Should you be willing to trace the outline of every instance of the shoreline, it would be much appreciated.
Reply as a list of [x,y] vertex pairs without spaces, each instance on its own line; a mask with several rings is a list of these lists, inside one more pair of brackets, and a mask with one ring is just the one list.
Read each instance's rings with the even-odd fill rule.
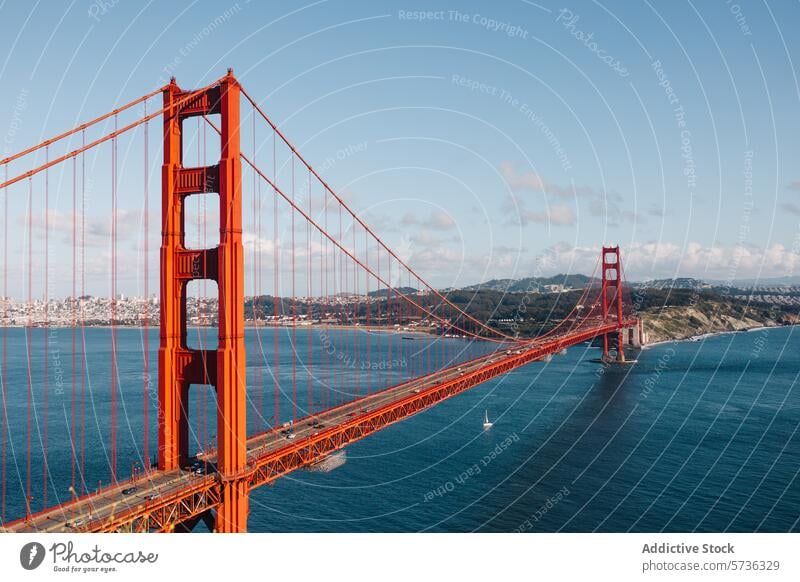
[[[387,333],[411,335],[426,337],[434,335],[431,331],[387,328],[373,326],[341,325],[320,324],[314,325],[254,325],[245,323],[245,330],[255,329],[259,330],[326,329],[362,331],[369,333]],[[130,330],[159,330],[159,324],[146,326],[140,325],[125,325],[121,324],[114,326],[107,324],[94,324],[81,326],[61,325],[38,325],[34,326],[16,325],[0,326],[0,329],[36,329],[59,330],[103,329]],[[209,329],[215,329],[215,326],[187,326],[187,329],[200,330]],[[451,336],[447,339],[458,339],[460,338]]]
[[785,325],[778,325],[766,326],[762,325],[738,330],[723,330],[686,337],[662,340],[644,345],[640,349],[645,350],[657,346],[673,343],[682,342],[701,342],[706,339],[725,335],[777,329],[795,327],[800,326],[800,324],[787,324]]
[[[320,324],[314,325],[254,325],[245,323],[245,330],[259,330],[326,329],[344,331],[364,331],[368,333],[385,333],[398,334],[423,338],[437,335],[430,330],[385,328],[373,326]],[[683,337],[675,337],[645,344],[640,349],[645,350],[655,346],[678,342],[698,342],[708,338],[737,333],[746,333],[791,327],[799,327],[800,323],[778,325],[761,325],[734,330],[723,330]],[[110,329],[114,327],[118,330],[159,330],[159,325],[144,326],[140,325],[122,325],[112,326],[108,324],[98,325],[73,326],[65,325],[33,326],[15,325],[0,327],[0,329],[45,329],[59,331],[63,330],[100,329]],[[188,326],[192,330],[214,329],[214,326]],[[465,339],[450,335],[449,339]]]

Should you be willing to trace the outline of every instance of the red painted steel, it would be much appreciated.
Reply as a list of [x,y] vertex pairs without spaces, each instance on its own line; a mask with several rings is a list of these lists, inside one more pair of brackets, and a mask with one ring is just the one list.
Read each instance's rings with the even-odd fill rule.
[[[619,246],[609,247],[603,246],[601,255],[602,273],[601,300],[603,320],[608,321],[609,314],[615,311],[617,321],[623,321],[623,307],[621,261]],[[615,331],[617,335],[616,360],[621,362],[625,359],[623,338],[624,328],[620,327]],[[609,351],[609,334],[605,333],[603,337],[603,357],[606,361],[610,358]]]
[[[240,476],[249,489],[270,483],[288,473],[306,466],[351,443],[485,382],[574,345],[617,330],[635,326],[637,322],[633,317],[606,324],[598,320],[588,328],[574,330],[537,345],[523,344],[511,348],[499,356],[484,357],[481,366],[472,372],[462,375],[455,373],[457,366],[434,373],[430,377],[440,374],[454,376],[417,392],[395,387],[399,394],[397,398],[372,410],[361,409],[359,402],[366,402],[370,396],[363,396],[359,401],[338,406],[328,412],[354,405],[362,412],[313,436],[297,440],[268,453],[256,454],[262,434],[248,438],[248,448],[253,452]],[[190,521],[203,513],[215,510],[219,513],[225,502],[224,492],[227,482],[223,477],[187,475],[182,477],[178,471],[174,476],[185,480],[180,488],[153,501],[122,508],[105,518],[88,522],[79,530],[91,532],[136,531],[173,531],[179,524]],[[29,520],[19,520],[7,525],[10,531],[33,531],[53,526],[52,515],[77,504],[86,503],[84,498],[35,515]],[[110,491],[121,498],[120,490],[133,483],[128,481],[87,498],[96,500]]]
[[[242,240],[242,209],[240,139],[240,88],[231,71],[219,85],[193,92],[182,92],[173,79],[164,92],[164,158],[162,181],[161,314],[161,342],[159,352],[159,445],[158,468],[163,471],[172,470],[188,462],[188,396],[191,385],[213,385],[217,391],[218,468],[223,484],[216,519],[216,530],[226,532],[245,531],[247,515],[247,483],[239,476],[246,462],[244,311],[244,264]],[[217,350],[195,350],[187,347],[186,300],[187,283],[198,278],[217,281],[219,302],[219,336]],[[218,247],[204,250],[188,250],[185,245],[184,204],[186,196],[213,191],[219,191],[220,237]],[[201,168],[183,167],[182,123],[186,118],[219,114],[221,118],[221,157],[219,164]]]
[[[518,340],[474,319],[428,284],[380,240],[322,179],[247,94],[229,70],[227,77],[195,91],[182,91],[174,80],[162,89],[164,108],[149,115],[145,106],[152,93],[98,119],[2,161],[15,160],[144,101],[144,117],[93,141],[35,168],[0,183],[1,189],[85,152],[159,116],[163,116],[162,223],[160,298],[158,469],[112,485],[5,525],[9,531],[59,531],[70,525],[71,531],[187,531],[201,520],[217,532],[246,531],[249,490],[319,460],[342,447],[482,383],[577,344],[602,336],[604,359],[610,359],[610,336],[616,336],[616,360],[624,361],[623,332],[639,322],[625,313],[620,247],[603,247],[600,263],[602,274],[599,299],[583,310],[591,288],[585,290],[574,310],[550,331],[531,340]],[[306,223],[305,251],[308,298],[313,296],[311,252],[312,228],[319,230],[320,249],[319,308],[336,314],[341,322],[357,325],[358,306],[345,306],[335,298],[370,291],[372,276],[379,291],[385,287],[384,314],[377,302],[376,325],[402,326],[415,316],[439,323],[442,334],[458,332],[470,340],[470,351],[476,338],[492,341],[496,352],[458,363],[459,349],[451,342],[438,342],[437,371],[397,384],[395,375],[375,381],[385,389],[372,390],[369,372],[363,389],[358,376],[348,388],[356,394],[355,401],[323,392],[320,409],[312,417],[329,416],[325,429],[314,432],[309,428],[295,440],[282,439],[275,429],[247,438],[244,327],[244,256],[242,240],[242,161],[273,190],[275,198],[275,228],[277,237],[277,205],[280,198],[291,208],[291,247],[294,252],[295,216]],[[328,205],[324,196],[320,208],[325,218],[315,219],[295,196],[293,175],[290,195],[278,185],[277,175],[270,178],[240,149],[240,106],[242,94],[270,125],[273,131],[308,170],[309,201],[313,176],[339,205],[338,236],[328,231]],[[192,385],[214,385],[217,397],[217,447],[203,456],[217,471],[199,476],[180,470],[189,461],[188,396]],[[186,298],[188,282],[201,279],[217,281],[219,305],[219,342],[215,350],[188,348]],[[186,249],[184,210],[186,197],[211,192],[219,193],[220,239],[211,249]],[[203,118],[219,133],[221,142],[219,163],[197,167],[184,167],[182,122],[191,117]],[[438,306],[426,306],[418,294],[401,291],[405,276],[409,288],[413,279],[437,300]],[[403,360],[412,356],[413,346],[389,334],[389,350]],[[295,294],[295,258],[291,258],[291,318],[294,325],[299,315]],[[343,209],[352,216],[352,248],[346,248],[342,220]],[[132,484],[149,493],[142,502],[121,493]],[[301,426],[309,426],[307,412],[297,412],[295,400],[293,416]],[[83,369],[81,373],[81,454],[83,458]],[[356,227],[364,228],[364,253],[360,253]],[[296,363],[292,367],[292,394],[297,394]],[[207,119],[212,113],[221,116],[219,128]],[[310,411],[313,407],[310,379],[306,387]],[[275,253],[276,286],[278,290],[279,253]],[[369,248],[375,241],[376,259],[370,263]],[[368,301],[364,319],[369,329],[371,315]],[[273,428],[281,422],[276,401]],[[381,269],[381,252],[387,253],[386,270]],[[275,292],[274,309],[277,316],[280,300]],[[314,312],[309,304],[305,316],[311,320]],[[324,275],[331,266],[332,283]]]

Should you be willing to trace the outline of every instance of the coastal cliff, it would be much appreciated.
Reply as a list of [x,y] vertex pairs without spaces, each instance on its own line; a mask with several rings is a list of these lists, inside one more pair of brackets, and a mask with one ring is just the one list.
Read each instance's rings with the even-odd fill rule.
[[659,307],[646,309],[640,312],[648,335],[648,343],[653,343],[672,340],[680,340],[711,333],[740,331],[762,327],[770,327],[800,323],[800,319],[797,315],[761,305],[748,306],[743,303],[714,299],[707,299],[692,305]]

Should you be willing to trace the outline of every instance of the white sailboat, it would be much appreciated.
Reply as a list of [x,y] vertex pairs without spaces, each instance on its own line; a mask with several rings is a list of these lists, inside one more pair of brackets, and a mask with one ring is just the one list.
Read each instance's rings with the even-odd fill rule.
[[483,429],[488,429],[492,427],[493,423],[489,421],[488,416],[488,410],[485,411],[485,416],[483,424]]

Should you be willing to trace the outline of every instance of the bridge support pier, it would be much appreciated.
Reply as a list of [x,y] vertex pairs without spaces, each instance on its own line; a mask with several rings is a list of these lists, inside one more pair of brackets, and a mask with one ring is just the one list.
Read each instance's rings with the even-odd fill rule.
[[648,341],[647,333],[644,326],[644,321],[640,319],[637,324],[636,331],[635,329],[636,336],[638,340],[638,347],[641,347],[647,345]]
[[232,533],[245,532],[247,528],[247,519],[249,511],[249,493],[246,482],[240,479],[227,482],[223,484],[221,504],[216,513],[214,531],[218,533]]
[[603,350],[602,361],[606,363],[625,363],[626,359],[624,349],[625,342],[623,337],[627,334],[627,330],[619,330],[621,331],[615,334],[607,334],[603,336],[604,345]]
[[629,328],[627,331],[628,339],[628,344],[635,348],[641,348],[643,344],[642,339],[641,322],[639,322],[636,327]]

